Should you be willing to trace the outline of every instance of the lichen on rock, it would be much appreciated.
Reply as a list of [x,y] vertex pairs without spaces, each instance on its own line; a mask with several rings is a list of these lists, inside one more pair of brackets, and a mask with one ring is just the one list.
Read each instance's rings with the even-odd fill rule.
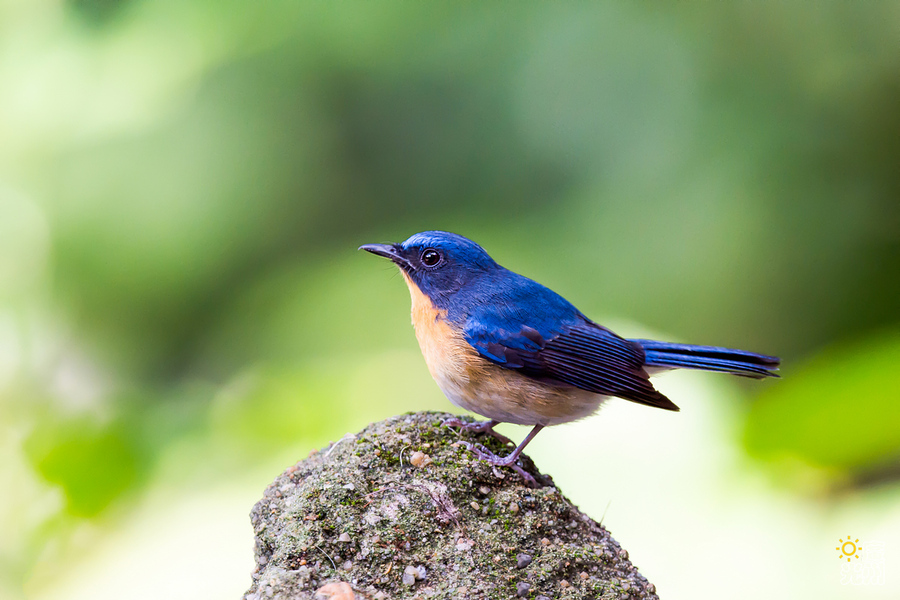
[[[245,600],[288,599],[417,599],[440,598],[505,599],[523,597],[537,600],[563,598],[630,599],[657,598],[654,588],[628,560],[628,556],[607,530],[574,507],[524,454],[521,463],[544,487],[533,489],[525,486],[522,478],[510,469],[498,469],[474,457],[460,442],[460,434],[440,424],[452,415],[437,413],[411,413],[376,423],[311,455],[285,471],[267,489],[250,514],[256,537],[256,567]],[[495,452],[509,451],[493,437],[463,431],[462,438],[482,443]]]

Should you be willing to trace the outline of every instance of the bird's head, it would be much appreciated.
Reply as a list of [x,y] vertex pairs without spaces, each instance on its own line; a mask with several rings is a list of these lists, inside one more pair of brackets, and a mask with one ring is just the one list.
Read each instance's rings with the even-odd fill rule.
[[451,295],[480,276],[500,267],[477,243],[457,234],[440,231],[427,231],[415,234],[402,243],[396,244],[366,244],[358,248],[390,259],[398,266],[409,282],[413,283],[436,304],[440,304],[440,300]]

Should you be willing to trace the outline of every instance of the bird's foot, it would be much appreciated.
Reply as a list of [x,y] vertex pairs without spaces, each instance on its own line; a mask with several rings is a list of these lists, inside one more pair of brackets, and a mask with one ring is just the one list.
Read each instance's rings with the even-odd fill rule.
[[478,458],[494,466],[501,467],[509,467],[521,476],[528,487],[535,488],[539,487],[538,483],[532,475],[527,472],[517,463],[518,459],[518,453],[514,452],[504,458],[498,456],[480,444],[476,444],[463,441],[462,444]]
[[515,445],[514,442],[507,437],[493,430],[493,428],[500,423],[494,420],[469,422],[470,421],[464,421],[458,418],[451,418],[442,422],[442,426],[455,427],[463,430],[481,433],[485,433],[499,440],[505,444]]

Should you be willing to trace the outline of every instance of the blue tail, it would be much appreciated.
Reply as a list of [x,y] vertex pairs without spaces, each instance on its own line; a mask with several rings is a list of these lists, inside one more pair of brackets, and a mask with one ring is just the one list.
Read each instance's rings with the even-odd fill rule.
[[736,375],[760,379],[769,376],[776,377],[780,359],[776,357],[768,356],[745,351],[725,348],[671,343],[648,340],[635,339],[630,341],[640,344],[645,351],[645,365],[651,367],[694,369],[730,373]]

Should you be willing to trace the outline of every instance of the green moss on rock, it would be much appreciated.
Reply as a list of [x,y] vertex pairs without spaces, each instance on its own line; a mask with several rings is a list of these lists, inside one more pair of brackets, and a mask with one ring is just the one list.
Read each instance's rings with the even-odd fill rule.
[[[519,597],[619,599],[657,598],[654,588],[628,560],[627,554],[605,529],[570,503],[546,476],[539,474],[531,460],[523,456],[524,468],[546,486],[530,489],[513,470],[495,468],[473,457],[459,442],[459,434],[440,425],[451,414],[413,413],[378,422],[315,453],[288,469],[269,486],[250,514],[256,537],[256,566],[246,600],[331,598],[335,600],[350,600],[348,587],[325,585],[345,581],[359,600],[443,598],[506,599]],[[505,451],[499,441],[483,434],[462,433],[466,439],[482,443],[495,452]]]

